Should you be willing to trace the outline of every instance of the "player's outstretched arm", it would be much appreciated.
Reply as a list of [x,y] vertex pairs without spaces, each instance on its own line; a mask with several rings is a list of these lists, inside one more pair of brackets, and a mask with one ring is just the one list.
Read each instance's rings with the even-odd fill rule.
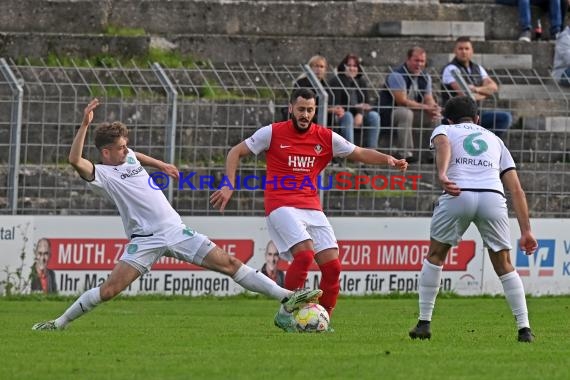
[[361,162],[367,164],[384,164],[393,167],[395,167],[402,171],[406,171],[408,166],[407,162],[404,158],[399,160],[390,155],[385,154],[380,152],[373,149],[363,148],[357,146],[352,153],[347,156],[347,158],[353,161]]
[[525,194],[520,183],[516,170],[513,169],[508,171],[503,174],[501,179],[504,185],[511,195],[513,207],[517,218],[521,234],[520,243],[520,247],[525,253],[529,255],[534,253],[538,246],[537,241],[531,231],[530,221],[528,207]]
[[135,152],[135,155],[139,161],[142,165],[147,166],[153,167],[157,169],[171,177],[171,178],[178,179],[180,174],[178,169],[175,165],[167,163],[144,154],[139,152]]
[[93,178],[93,164],[88,160],[82,157],[82,153],[87,132],[87,130],[93,119],[94,114],[93,113],[94,109],[99,105],[98,99],[93,99],[86,107],[84,110],[84,115],[82,123],[78,130],[72,143],[68,158],[69,162],[80,175],[83,179],[92,180]]
[[236,185],[235,181],[237,169],[240,163],[241,157],[251,154],[251,152],[244,140],[241,143],[233,147],[228,153],[226,161],[226,181],[230,183],[232,187],[224,187],[214,192],[210,197],[210,202],[213,207],[218,209],[223,212],[232,195]]

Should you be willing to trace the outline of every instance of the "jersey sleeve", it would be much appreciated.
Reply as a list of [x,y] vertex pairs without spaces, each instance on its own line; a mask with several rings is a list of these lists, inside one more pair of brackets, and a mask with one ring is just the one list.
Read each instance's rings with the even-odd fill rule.
[[435,128],[430,138],[430,149],[434,149],[435,147],[433,143],[433,139],[437,136],[439,135],[443,135],[447,136],[448,135],[447,130],[448,126],[446,125],[439,125],[439,126]]
[[488,73],[483,66],[479,65],[480,72],[482,80],[483,79],[484,79],[488,77],[489,77]]
[[406,84],[404,78],[402,74],[397,72],[393,72],[392,71],[386,80],[386,86],[390,89],[398,91],[405,91],[406,89]]
[[427,95],[432,95],[432,79],[430,75],[427,75],[426,78],[427,83],[425,91],[426,96]]
[[103,196],[107,197],[105,190],[106,176],[104,172],[97,163],[93,165],[94,179],[91,181],[87,181],[89,188],[96,193]]
[[500,172],[502,173],[506,170],[516,168],[516,165],[512,156],[510,152],[501,140],[501,147],[500,168]]
[[356,146],[345,139],[337,133],[333,131],[332,136],[332,148],[334,157],[345,157],[351,154],[355,150]]
[[272,134],[272,126],[268,125],[260,128],[251,136],[245,140],[245,142],[249,149],[256,155],[264,151],[268,150],[270,145]]
[[442,82],[447,85],[456,82],[455,78],[453,77],[452,72],[460,70],[458,69],[460,68],[452,64],[450,64],[444,68],[442,75]]

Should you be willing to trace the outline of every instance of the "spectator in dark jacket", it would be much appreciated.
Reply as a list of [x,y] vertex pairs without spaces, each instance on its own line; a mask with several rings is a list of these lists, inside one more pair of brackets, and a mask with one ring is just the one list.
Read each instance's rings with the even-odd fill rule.
[[378,145],[378,141],[380,130],[380,115],[371,107],[370,85],[364,77],[359,57],[353,54],[348,54],[337,67],[337,76],[330,81],[329,84],[334,96],[334,105],[342,107],[345,114],[341,117],[337,117],[337,123],[340,127],[340,133],[349,141],[354,143],[354,129],[360,129],[363,134],[363,145],[369,148],[376,149]]

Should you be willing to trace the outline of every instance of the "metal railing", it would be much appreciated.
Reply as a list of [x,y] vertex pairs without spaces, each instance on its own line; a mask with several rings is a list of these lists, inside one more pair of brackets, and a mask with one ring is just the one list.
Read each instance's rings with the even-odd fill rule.
[[[295,80],[303,73],[312,78],[306,66],[215,65],[208,63],[182,68],[166,68],[155,64],[144,67],[118,62],[113,67],[57,66],[22,64],[2,60],[0,82],[0,196],[0,214],[116,214],[115,206],[90,191],[67,163],[67,155],[77,127],[81,122],[83,108],[92,97],[99,97],[102,104],[96,112],[94,123],[119,119],[130,127],[130,145],[133,149],[176,164],[183,171],[211,177],[215,185],[222,178],[227,151],[260,127],[286,118],[288,101]],[[515,121],[503,139],[515,157],[533,217],[567,217],[570,208],[568,168],[569,92],[555,83],[547,74],[531,70],[489,70],[501,89],[497,95],[483,104],[484,108],[499,108],[511,111]],[[389,183],[386,190],[375,190],[379,186],[364,185],[361,189],[329,190],[322,193],[324,209],[330,216],[429,216],[439,190],[427,143],[432,130],[421,117],[414,124],[414,154],[419,161],[411,165],[408,174],[422,176],[414,190],[409,183],[405,189]],[[168,195],[174,207],[184,215],[218,215],[208,204],[209,189],[178,189],[176,185],[169,187]],[[242,190],[235,193],[226,215],[263,215],[263,192]],[[397,174],[383,167],[362,166],[341,162],[339,166],[326,168],[325,175],[333,175],[340,171],[356,176],[360,174],[386,176]],[[376,109],[381,110],[377,95],[391,69],[386,67],[366,67],[365,75]],[[382,128],[379,149],[388,153],[398,153],[396,128]],[[264,156],[243,159],[239,175],[251,174],[261,176],[264,172]],[[84,155],[95,162],[98,157],[89,133]],[[431,71],[435,97],[441,96],[439,72]],[[357,133],[355,142],[360,145],[362,136]]]

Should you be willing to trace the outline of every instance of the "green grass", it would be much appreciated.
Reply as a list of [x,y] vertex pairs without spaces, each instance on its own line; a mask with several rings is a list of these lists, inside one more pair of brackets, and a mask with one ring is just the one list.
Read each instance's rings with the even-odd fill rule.
[[432,328],[432,341],[411,341],[406,332],[415,322],[417,311],[416,297],[341,297],[334,318],[335,334],[286,334],[271,325],[277,302],[261,297],[242,296],[225,298],[171,298],[149,297],[121,298],[102,305],[61,332],[34,332],[30,330],[32,323],[59,315],[72,299],[46,299],[39,297],[0,300],[0,320],[2,327],[0,350],[0,379],[281,379],[290,378],[351,379],[567,379],[568,348],[570,341],[570,325],[568,321],[570,297],[528,298],[532,326],[538,340],[532,344],[516,343],[516,328],[505,300],[500,297],[442,297],[437,301]]

